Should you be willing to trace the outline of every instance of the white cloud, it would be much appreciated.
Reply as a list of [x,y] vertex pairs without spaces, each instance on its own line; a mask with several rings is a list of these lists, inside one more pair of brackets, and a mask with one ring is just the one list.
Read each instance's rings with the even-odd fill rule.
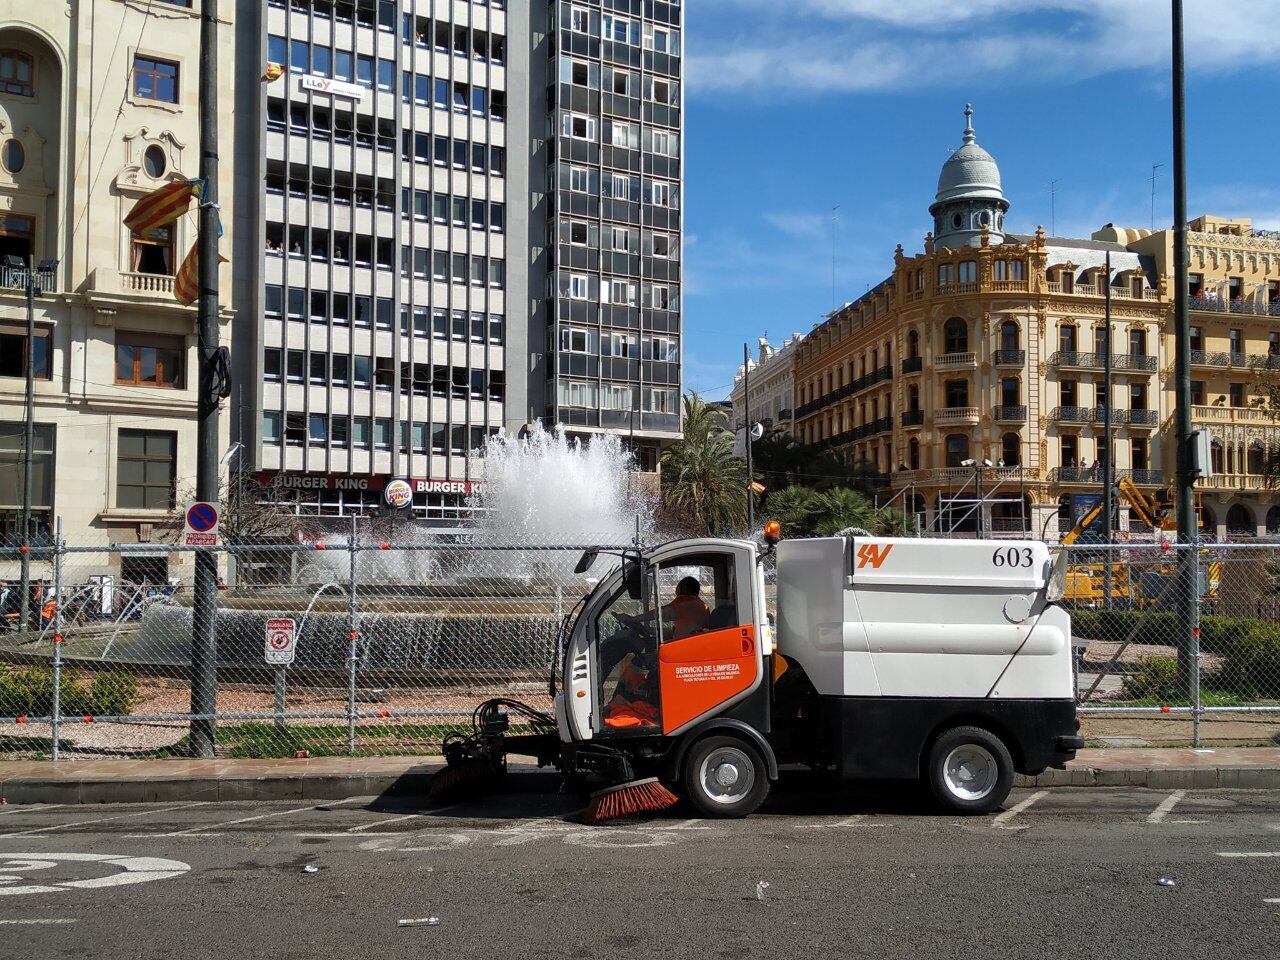
[[[689,70],[692,91],[753,91],[764,94],[804,91],[852,92],[917,89],[958,82],[991,82],[1016,75],[1020,82],[1100,75],[1124,69],[1167,71],[1170,59],[1168,0],[792,0],[781,13],[777,4],[763,0],[712,0],[701,15],[719,9],[721,18],[737,26],[718,30],[718,39],[691,47]],[[1187,60],[1192,69],[1231,70],[1280,65],[1280,0],[1217,0],[1187,4]]]

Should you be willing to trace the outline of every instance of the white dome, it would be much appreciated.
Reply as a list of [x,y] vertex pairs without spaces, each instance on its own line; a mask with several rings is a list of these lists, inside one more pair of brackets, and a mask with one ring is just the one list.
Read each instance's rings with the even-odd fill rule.
[[964,135],[964,144],[946,161],[941,170],[935,202],[975,198],[1003,199],[1001,176],[997,163],[987,151],[977,144],[972,124],[972,108],[966,106],[967,125]]

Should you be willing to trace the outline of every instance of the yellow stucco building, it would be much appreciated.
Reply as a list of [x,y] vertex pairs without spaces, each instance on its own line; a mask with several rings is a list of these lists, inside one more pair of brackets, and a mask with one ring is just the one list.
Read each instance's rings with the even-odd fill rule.
[[[832,314],[799,345],[795,368],[796,437],[809,446],[843,449],[874,464],[891,479],[884,500],[916,514],[928,530],[977,530],[998,533],[1059,537],[1102,491],[1099,460],[1104,435],[1107,286],[1111,298],[1112,410],[1114,470],[1154,498],[1173,482],[1172,234],[1105,226],[1088,240],[1005,233],[1007,206],[995,160],[978,146],[969,111],[964,144],[943,166],[923,252],[909,257],[899,246],[889,278]],[[1204,217],[1191,224],[1193,368],[1198,393],[1194,419],[1214,431],[1216,476],[1201,486],[1206,536],[1257,535],[1280,529],[1280,497],[1265,489],[1260,473],[1263,449],[1280,440],[1280,430],[1249,402],[1255,368],[1280,366],[1280,240],[1251,232],[1249,223]],[[1122,504],[1121,532],[1132,537],[1147,532]]]

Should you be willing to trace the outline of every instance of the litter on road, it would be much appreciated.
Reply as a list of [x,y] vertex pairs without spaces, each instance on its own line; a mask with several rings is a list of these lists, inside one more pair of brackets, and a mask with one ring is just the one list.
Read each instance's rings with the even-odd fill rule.
[[1167,887],[1171,888],[1177,886],[1176,881],[1172,878],[1163,876],[1157,879],[1157,884],[1163,887]]
[[319,868],[313,864],[308,864],[303,867],[303,872],[309,874],[314,874],[319,872]]
[[432,916],[424,918],[406,918],[398,920],[398,926],[402,927],[421,926],[436,926],[440,924],[440,918]]
[[756,884],[756,900],[763,902],[765,899],[765,891],[769,888],[769,882],[762,880]]

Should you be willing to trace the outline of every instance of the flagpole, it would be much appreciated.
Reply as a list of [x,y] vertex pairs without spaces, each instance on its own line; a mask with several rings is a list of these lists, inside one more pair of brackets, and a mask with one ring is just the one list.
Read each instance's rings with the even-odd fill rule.
[[[199,60],[199,175],[202,181],[198,219],[199,298],[197,308],[198,344],[198,412],[196,466],[196,500],[211,502],[218,501],[218,444],[220,375],[215,378],[220,342],[219,328],[218,253],[219,216],[218,205],[218,129],[217,0],[202,0]],[[216,621],[218,553],[202,549],[195,553],[191,662],[191,699],[190,752],[193,757],[212,758],[215,754],[215,724],[217,681],[217,625]]]

